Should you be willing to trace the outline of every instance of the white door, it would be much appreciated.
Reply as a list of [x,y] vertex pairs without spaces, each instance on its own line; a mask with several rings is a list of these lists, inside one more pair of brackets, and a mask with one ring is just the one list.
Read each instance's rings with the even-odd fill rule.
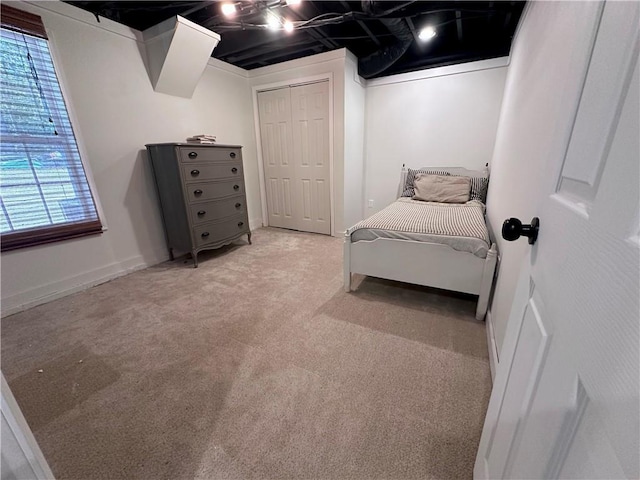
[[328,82],[322,82],[311,84],[291,87],[292,122],[293,128],[293,157],[295,161],[297,186],[295,190],[296,196],[296,203],[299,207],[299,216],[297,220],[298,230],[326,234],[330,234],[330,228],[329,141],[329,113]]
[[[604,5],[585,2],[585,15],[593,14],[594,44],[566,155],[554,162],[549,189],[531,202],[539,205],[540,233],[523,268],[509,320],[475,466],[474,477],[498,479],[578,478],[601,479],[640,478],[639,360],[640,174],[640,85],[638,77],[640,2],[609,2]],[[534,103],[521,108],[536,108]]]
[[296,211],[296,206],[294,201],[295,175],[292,152],[291,115],[291,96],[289,88],[258,92],[258,103],[262,144],[265,186],[267,200],[268,220],[270,226],[293,229],[297,228],[296,219],[299,215]]
[[269,226],[326,234],[330,234],[330,214],[331,210],[329,152],[329,97],[328,81],[283,88],[258,93],[258,103]]

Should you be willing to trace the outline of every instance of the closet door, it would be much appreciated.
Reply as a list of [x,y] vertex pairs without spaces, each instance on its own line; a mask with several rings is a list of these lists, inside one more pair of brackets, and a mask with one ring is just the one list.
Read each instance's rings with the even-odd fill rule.
[[268,207],[268,221],[270,226],[293,229],[298,229],[298,223],[296,219],[300,217],[294,202],[297,197],[294,192],[296,185],[292,151],[291,108],[291,99],[290,88],[285,88],[258,93],[258,102],[266,194]]
[[292,190],[296,204],[295,228],[299,230],[330,235],[330,209],[329,130],[329,95],[328,81],[317,83],[291,87],[291,104],[293,152],[295,186]]

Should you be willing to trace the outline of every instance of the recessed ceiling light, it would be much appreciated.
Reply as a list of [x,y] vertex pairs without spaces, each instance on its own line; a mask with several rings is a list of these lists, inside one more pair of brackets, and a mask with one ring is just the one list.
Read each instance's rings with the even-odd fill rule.
[[281,22],[279,18],[274,14],[270,11],[267,14],[266,19],[267,23],[267,27],[272,30],[279,30],[281,26]]
[[289,6],[297,5],[301,3],[301,0],[286,0],[286,4]]
[[290,21],[288,20],[286,20],[283,25],[286,32],[289,33],[293,32],[294,28],[294,24]]
[[221,6],[222,14],[228,17],[234,16],[236,12],[236,8],[235,4],[231,3],[223,3]]
[[421,41],[427,41],[431,39],[436,36],[436,32],[434,27],[430,26],[426,26],[428,27],[425,27],[420,31],[418,36]]

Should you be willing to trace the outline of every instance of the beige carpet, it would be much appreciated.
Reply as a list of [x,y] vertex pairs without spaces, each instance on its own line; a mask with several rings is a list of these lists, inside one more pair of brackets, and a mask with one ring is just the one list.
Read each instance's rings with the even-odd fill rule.
[[470,478],[490,390],[490,379],[484,324],[474,321],[475,298],[370,278],[356,278],[357,291],[348,295],[342,291],[342,241],[337,238],[262,228],[254,233],[254,244],[232,246],[202,254],[198,270],[181,260],[156,266],[2,320],[2,369],[57,478],[188,479],[192,478],[337,479]]

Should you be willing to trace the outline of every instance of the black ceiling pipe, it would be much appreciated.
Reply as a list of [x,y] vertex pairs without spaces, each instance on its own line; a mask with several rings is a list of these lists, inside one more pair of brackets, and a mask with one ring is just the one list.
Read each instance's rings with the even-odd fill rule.
[[[378,18],[397,39],[394,44],[385,47],[365,57],[359,59],[358,64],[358,71],[359,75],[366,79],[371,78],[385,71],[403,56],[413,41],[413,35],[403,18],[396,18],[390,19]],[[381,14],[379,2],[371,0],[362,0],[362,7],[364,12],[371,15]]]

